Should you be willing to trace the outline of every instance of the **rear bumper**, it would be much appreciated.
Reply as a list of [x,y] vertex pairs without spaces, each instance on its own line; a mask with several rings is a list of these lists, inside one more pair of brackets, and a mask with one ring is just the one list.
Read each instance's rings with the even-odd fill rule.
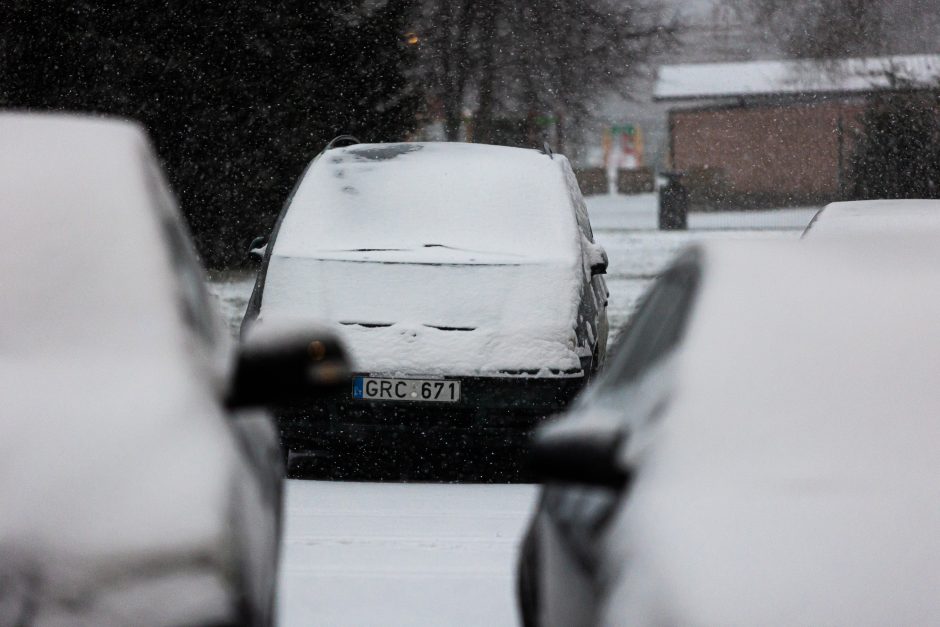
[[563,411],[585,385],[585,376],[544,378],[532,377],[453,377],[461,382],[461,400],[454,403],[358,400],[352,398],[352,386],[314,405],[284,409],[278,412],[278,422],[283,442],[293,449],[303,449],[331,435],[353,436],[373,434],[377,432],[418,433],[455,431],[475,433],[481,436],[488,434],[503,438],[510,434],[526,437],[530,429],[547,417]]

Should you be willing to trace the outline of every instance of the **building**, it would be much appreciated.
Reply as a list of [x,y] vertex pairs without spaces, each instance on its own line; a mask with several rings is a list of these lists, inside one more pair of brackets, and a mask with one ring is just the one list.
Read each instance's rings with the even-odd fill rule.
[[940,54],[819,61],[772,61],[667,65],[660,68],[653,100],[669,105],[667,167],[687,173],[688,183],[699,204],[749,206],[780,206],[821,203],[841,197],[860,116],[872,94],[888,91],[935,88],[940,82]]
[[592,138],[599,156],[603,131],[613,124],[634,124],[642,129],[644,136],[644,162],[657,169],[663,168],[668,152],[667,114],[670,107],[668,103],[653,101],[653,95],[657,79],[657,69],[665,65],[707,62],[739,62],[762,58],[778,58],[780,53],[763,29],[757,29],[744,22],[726,3],[715,0],[662,0],[663,14],[667,19],[674,16],[683,27],[677,35],[678,46],[651,59],[639,69],[637,77],[629,83],[618,87],[617,93],[598,106],[595,116],[597,123],[585,129],[586,138]]

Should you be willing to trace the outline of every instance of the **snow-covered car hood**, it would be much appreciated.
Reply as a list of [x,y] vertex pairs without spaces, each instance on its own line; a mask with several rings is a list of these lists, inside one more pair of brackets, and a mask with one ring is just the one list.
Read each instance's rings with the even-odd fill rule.
[[444,251],[436,251],[433,257],[419,257],[406,261],[392,253],[347,255],[345,259],[298,258],[271,256],[259,320],[296,318],[326,321],[334,325],[349,349],[356,369],[369,372],[437,375],[490,375],[509,372],[549,374],[580,370],[579,351],[573,342],[581,287],[581,266],[557,261],[535,262],[530,260],[462,255],[461,261]]
[[831,238],[867,236],[889,233],[900,234],[935,233],[940,227],[940,201],[928,199],[902,199],[892,200],[847,201],[831,203],[818,212],[804,233],[804,237],[812,239],[822,237]]
[[[238,480],[237,452],[197,376],[138,355],[112,361],[99,354],[84,351],[58,360],[0,358],[0,397],[3,401],[4,436],[0,442],[0,624],[17,624],[24,607],[31,607],[29,624],[123,624],[137,620],[155,625],[202,616],[215,620],[229,610],[226,573],[232,572],[229,508],[233,481]],[[188,616],[159,603],[171,590],[178,590],[178,607],[196,611]],[[150,599],[155,607],[141,607]]]

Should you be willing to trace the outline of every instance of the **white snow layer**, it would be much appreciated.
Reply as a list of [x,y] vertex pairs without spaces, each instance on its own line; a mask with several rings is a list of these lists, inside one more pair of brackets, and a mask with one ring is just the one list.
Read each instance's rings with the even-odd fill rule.
[[584,277],[584,264],[572,202],[563,172],[567,162],[560,155],[552,159],[535,151],[478,145],[421,143],[416,144],[360,145],[327,151],[312,164],[297,191],[280,228],[268,269],[259,323],[276,318],[300,318],[332,322],[349,347],[356,369],[371,372],[434,375],[479,375],[534,368],[565,370],[580,368],[579,354],[572,341]]
[[785,61],[761,61],[730,63],[699,63],[661,66],[653,98],[660,100],[671,100],[783,94],[850,92],[861,93],[895,88],[900,84],[924,87],[932,86],[940,75],[940,55],[911,55],[885,57],[841,59]]
[[627,569],[606,611],[606,624],[770,625],[843,625],[934,624],[940,622],[940,507],[939,412],[936,377],[940,369],[940,275],[935,242],[882,238],[851,245],[829,241],[786,245],[769,243],[705,249],[706,274],[678,366],[677,389],[646,454],[634,487],[610,534],[611,562]]
[[328,252],[387,249],[419,253],[426,247],[444,247],[472,254],[460,256],[460,262],[488,253],[528,260],[571,259],[576,243],[572,238],[573,213],[561,169],[562,158],[552,159],[533,150],[455,143],[415,143],[358,145],[326,151],[311,165],[294,195],[275,244],[274,255],[289,257],[319,257]]
[[330,626],[422,627],[428,625],[479,627],[517,624],[514,573],[518,545],[536,495],[536,486],[513,485],[379,484],[307,481],[289,481],[288,485],[284,553],[279,593],[281,622],[285,627]]
[[836,237],[898,233],[940,233],[940,200],[914,200],[878,200],[838,202],[829,204],[814,218],[806,232],[807,238],[826,237]]

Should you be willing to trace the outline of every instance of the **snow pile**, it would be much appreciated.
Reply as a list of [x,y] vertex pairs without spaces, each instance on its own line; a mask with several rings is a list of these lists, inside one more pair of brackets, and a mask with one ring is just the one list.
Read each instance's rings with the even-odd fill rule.
[[831,203],[819,212],[806,230],[805,237],[835,237],[897,233],[940,232],[940,200],[872,200]]
[[330,321],[348,346],[356,369],[367,372],[436,375],[492,375],[504,370],[543,369],[580,369],[579,350],[574,343],[574,328],[585,274],[580,235],[563,173],[564,157],[550,158],[535,151],[465,144],[391,144],[356,146],[328,151],[310,167],[281,225],[268,268],[259,322],[285,318]]
[[876,242],[779,245],[767,243],[705,249],[706,274],[679,363],[677,393],[662,420],[632,492],[611,532],[612,562],[629,566],[607,610],[606,624],[801,625],[936,624],[940,619],[940,535],[940,483],[940,413],[935,376],[940,369],[940,274],[940,259],[934,242],[884,238]]

